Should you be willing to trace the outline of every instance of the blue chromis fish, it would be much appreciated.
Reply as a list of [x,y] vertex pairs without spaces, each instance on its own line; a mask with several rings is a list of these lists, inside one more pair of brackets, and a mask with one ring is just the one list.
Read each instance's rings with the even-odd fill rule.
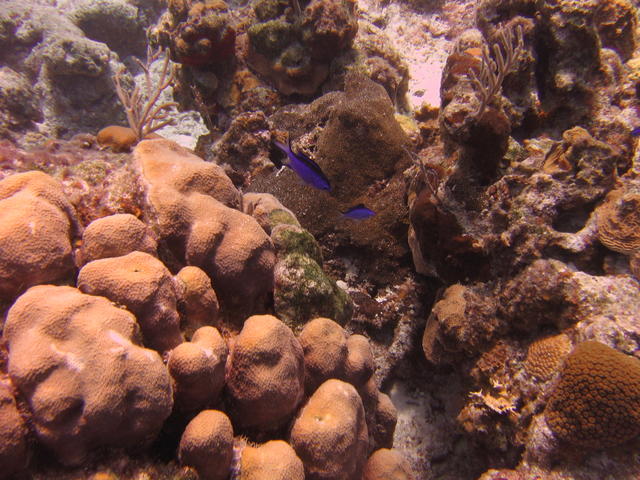
[[349,208],[345,212],[341,212],[344,217],[359,220],[366,219],[371,217],[375,215],[375,212],[367,207],[363,204],[359,204]]
[[631,131],[631,135],[634,136],[640,136],[640,127],[636,127]]
[[288,146],[278,141],[274,140],[274,144],[288,156],[288,163],[282,163],[278,165],[278,162],[274,162],[275,166],[286,166],[296,173],[304,182],[318,189],[329,191],[331,190],[330,182],[317,163],[301,152],[296,153],[292,151],[290,139]]

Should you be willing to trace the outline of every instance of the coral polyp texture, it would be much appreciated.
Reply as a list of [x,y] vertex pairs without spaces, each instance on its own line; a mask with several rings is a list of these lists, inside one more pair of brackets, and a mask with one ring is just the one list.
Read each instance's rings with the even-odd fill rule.
[[640,419],[638,415],[640,398],[640,360],[621,353],[599,342],[589,341],[577,346],[566,360],[560,375],[560,381],[554,389],[545,411],[545,418],[551,429],[561,440],[579,447],[604,448],[618,445],[635,437],[640,433]]
[[559,371],[562,363],[571,350],[572,346],[571,341],[566,334],[559,334],[534,341],[528,348],[524,367],[527,373],[542,381],[547,381]]

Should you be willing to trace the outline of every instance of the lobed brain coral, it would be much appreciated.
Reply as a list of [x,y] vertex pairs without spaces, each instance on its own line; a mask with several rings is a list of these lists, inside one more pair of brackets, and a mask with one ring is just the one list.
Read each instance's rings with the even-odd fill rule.
[[18,298],[8,313],[3,335],[9,350],[8,372],[12,381],[28,403],[31,415],[30,423],[42,444],[52,450],[63,464],[79,465],[91,449],[101,447],[137,447],[153,440],[172,410],[173,402],[169,375],[159,354],[140,345],[140,332],[134,316],[127,311],[116,307],[106,298],[87,295],[72,287],[44,285],[32,287]]
[[556,436],[562,440],[579,447],[602,448],[618,445],[640,434],[640,361],[596,341],[588,341],[578,345],[567,358],[561,372],[560,379],[551,396],[545,411],[546,422]]
[[529,346],[525,363],[525,369],[527,373],[543,381],[549,380],[558,370],[562,362],[571,350],[572,345],[570,340],[566,334],[560,334],[536,340]]

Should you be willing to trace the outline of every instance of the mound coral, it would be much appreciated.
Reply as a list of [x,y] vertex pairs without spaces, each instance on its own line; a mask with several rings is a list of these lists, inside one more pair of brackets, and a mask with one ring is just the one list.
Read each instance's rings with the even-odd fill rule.
[[235,424],[242,428],[256,428],[262,430],[276,429],[291,418],[303,397],[304,391],[304,364],[302,347],[289,328],[277,318],[270,315],[255,315],[245,320],[243,329],[235,339],[228,361],[226,391],[231,414]]
[[134,158],[146,192],[146,212],[162,243],[180,260],[203,269],[210,277],[216,287],[216,292],[223,308],[237,312],[238,317],[251,313],[261,306],[272,289],[275,258],[272,242],[256,221],[251,217],[236,210],[240,205],[240,195],[220,166],[202,160],[176,144],[165,139],[140,141],[134,152]]
[[368,447],[368,435],[364,409],[359,395],[352,385],[336,379],[329,379],[318,388],[298,414],[290,433],[290,442],[297,454],[302,459],[305,469],[305,478],[309,480],[351,480],[360,476],[367,457]]
[[281,440],[272,440],[256,447],[247,445],[242,451],[240,466],[240,473],[239,480],[260,480],[264,479],[275,480],[305,480],[304,469],[302,462],[293,449],[289,444]]
[[11,176],[0,181],[0,299],[7,300],[32,285],[60,280],[70,273],[73,268],[71,241],[78,228],[74,209],[64,195],[62,185],[51,177],[41,172],[32,171]]
[[207,274],[198,267],[188,266],[183,268],[176,274],[175,278],[176,288],[178,292],[178,307],[183,315],[181,327],[183,332],[187,338],[190,338],[194,331],[203,326],[208,325],[215,325],[218,319],[219,305],[216,293],[212,287],[211,281]]
[[343,328],[331,319],[319,317],[312,320],[307,323],[299,335],[299,340],[304,352],[305,380],[305,390],[309,396],[323,383],[330,378],[344,378],[348,352],[347,345],[347,335]]
[[560,374],[560,381],[554,389],[545,410],[545,420],[555,435],[562,440],[576,446],[600,449],[621,444],[640,434],[640,361],[617,351],[599,342],[587,341],[577,346],[567,358]]
[[20,414],[9,382],[4,379],[0,379],[0,478],[9,478],[27,465],[28,455],[28,429]]
[[216,328],[206,325],[195,332],[190,342],[183,342],[171,351],[167,365],[174,382],[174,399],[177,407],[183,410],[194,411],[215,403],[221,394],[225,381],[225,367],[228,354],[228,346]]
[[229,475],[233,457],[233,427],[225,413],[217,410],[203,410],[189,422],[181,438],[179,448],[179,457],[182,464],[195,468],[200,478],[207,480],[226,480]]
[[160,351],[172,349],[184,341],[180,329],[180,320],[177,310],[177,295],[174,280],[169,271],[160,260],[146,253],[136,251],[124,256],[95,260],[85,265],[79,272],[77,283],[79,289],[86,293],[103,296],[116,303],[124,306],[135,315],[143,333],[145,345]]
[[154,439],[173,406],[170,378],[161,358],[156,352],[143,348],[139,343],[139,329],[132,314],[116,307],[106,299],[84,294],[72,287],[35,286],[19,297],[8,313],[3,335],[9,350],[9,376],[30,405],[31,422],[40,441],[53,452],[63,464],[79,465],[91,449],[103,446],[131,447],[143,445]]
[[362,480],[412,480],[415,478],[409,464],[399,451],[391,449],[378,449],[369,458],[365,466]]
[[147,253],[156,256],[157,244],[154,234],[142,221],[130,214],[115,214],[95,220],[89,224],[83,232],[81,247],[77,255],[77,263],[81,266],[94,260],[105,258],[123,256],[136,251]]

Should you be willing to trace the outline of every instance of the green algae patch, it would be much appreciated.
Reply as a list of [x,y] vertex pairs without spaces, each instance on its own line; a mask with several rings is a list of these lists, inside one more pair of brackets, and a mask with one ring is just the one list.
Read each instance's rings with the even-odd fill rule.
[[322,253],[319,245],[313,236],[307,231],[299,227],[292,225],[282,225],[272,231],[272,240],[280,256],[285,256],[294,253],[307,256],[319,265],[322,265]]
[[310,257],[299,253],[293,253],[283,257],[276,265],[275,271],[274,305],[277,316],[291,328],[297,332],[310,320],[317,317],[328,317],[343,326],[353,315],[353,304],[348,294],[337,285],[334,280],[325,274],[319,264]]
[[285,210],[281,209],[273,209],[269,214],[269,221],[272,229],[281,224],[292,225],[300,227],[300,224],[293,214]]
[[271,58],[277,56],[290,43],[292,35],[292,25],[284,21],[278,20],[270,20],[266,22],[255,24],[248,29],[248,33],[252,46],[261,54]]
[[88,182],[95,185],[103,181],[106,177],[108,173],[108,166],[105,161],[97,159],[89,159],[81,162],[73,168],[73,173]]

